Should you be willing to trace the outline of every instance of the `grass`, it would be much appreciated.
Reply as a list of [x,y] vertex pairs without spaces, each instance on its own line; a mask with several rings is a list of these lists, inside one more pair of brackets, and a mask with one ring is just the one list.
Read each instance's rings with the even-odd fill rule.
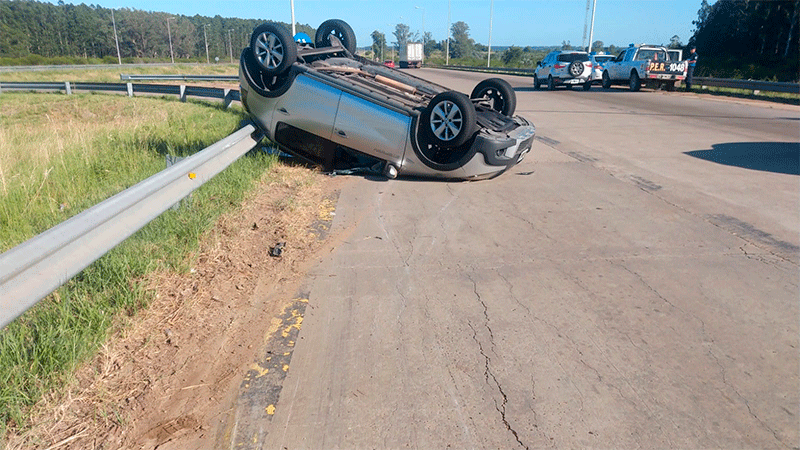
[[[0,252],[5,250],[165,168],[165,154],[187,155],[202,149],[237,129],[244,112],[236,106],[228,110],[208,104],[153,98],[100,95],[20,94],[0,94],[0,226]],[[25,429],[28,409],[49,391],[64,385],[79,364],[92,356],[115,326],[124,326],[125,320],[147,305],[150,295],[142,283],[148,273],[157,270],[186,271],[203,235],[222,213],[236,209],[275,159],[259,152],[242,158],[198,190],[179,210],[165,213],[104,256],[0,332],[0,443],[8,427]]]

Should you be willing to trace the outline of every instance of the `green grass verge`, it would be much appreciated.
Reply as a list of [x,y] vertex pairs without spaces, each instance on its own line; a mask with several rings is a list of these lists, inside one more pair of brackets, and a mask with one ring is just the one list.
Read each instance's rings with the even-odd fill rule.
[[[0,115],[4,123],[0,141],[0,247],[3,251],[165,168],[165,153],[188,156],[236,130],[244,114],[237,106],[228,111],[212,105],[164,99],[99,95],[3,94],[0,98]],[[176,211],[168,211],[114,249],[0,332],[0,443],[8,427],[25,427],[28,411],[44,394],[67,383],[76,367],[93,355],[112,330],[147,305],[150,297],[143,282],[147,274],[156,270],[186,271],[204,233],[212,227],[221,214],[236,209],[275,159],[257,151],[239,160],[199,189]]]
[[[12,70],[0,72],[0,80],[7,82],[35,82],[39,81],[60,82],[64,81],[79,82],[121,82],[120,74],[155,75],[238,75],[238,64],[221,63],[217,64],[190,64],[182,63],[171,65],[156,65],[148,66],[138,65],[134,66],[124,65],[111,68],[86,66],[82,68],[50,68],[39,70],[13,71]],[[181,81],[180,84],[192,84],[191,82]],[[209,82],[201,82],[205,86]],[[166,83],[159,81],[154,83]]]

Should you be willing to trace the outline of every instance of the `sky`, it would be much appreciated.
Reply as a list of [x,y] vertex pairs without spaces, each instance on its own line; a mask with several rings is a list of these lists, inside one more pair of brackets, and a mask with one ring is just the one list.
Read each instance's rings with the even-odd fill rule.
[[[409,26],[412,32],[431,32],[434,40],[445,40],[449,23],[463,21],[468,25],[470,37],[478,43],[495,46],[557,46],[568,40],[573,46],[582,46],[584,37],[584,26],[587,15],[587,0],[294,0],[295,19],[297,23],[318,27],[325,20],[335,18],[345,20],[354,29],[358,46],[366,46],[372,42],[371,33],[376,30],[384,33],[389,43],[394,41],[392,34],[396,24],[403,23]],[[626,46],[631,43],[667,44],[675,34],[685,45],[691,36],[701,0],[596,0],[593,41],[601,40],[606,45]],[[175,14],[231,17],[270,20],[291,23],[291,0],[87,0],[66,2],[94,4],[107,8],[126,8]],[[587,25],[586,36],[587,43],[589,32]]]

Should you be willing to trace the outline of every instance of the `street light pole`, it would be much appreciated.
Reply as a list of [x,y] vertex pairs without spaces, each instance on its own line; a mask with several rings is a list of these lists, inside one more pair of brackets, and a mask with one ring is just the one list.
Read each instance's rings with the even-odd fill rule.
[[230,60],[231,64],[233,64],[232,42],[231,33],[234,30],[230,29],[228,30],[229,42]]
[[446,65],[449,65],[449,50],[450,38],[451,16],[451,0],[448,0],[448,19],[446,37],[447,38],[446,45]]
[[487,64],[487,68],[490,67],[491,55],[491,40],[492,34],[493,12],[493,0],[490,3],[490,19],[489,38],[488,47]]
[[592,16],[591,21],[589,37],[589,52],[590,54],[592,50],[593,40],[592,42],[593,36],[593,31],[595,16],[596,4],[596,0],[593,0]]
[[166,21],[167,23],[168,29],[169,43],[170,47],[171,61],[173,65],[174,63],[174,57],[173,46],[171,38],[171,34],[170,23],[169,21],[174,19],[174,17],[168,17]]
[[294,0],[290,0],[291,13],[292,27],[292,36],[296,35],[295,13],[294,4]]
[[205,48],[207,56],[207,64],[210,64],[209,54],[208,45],[207,34],[206,30],[207,26],[210,26],[210,24],[204,24],[203,27],[204,34]]
[[415,9],[418,9],[422,10],[422,42],[423,44],[422,61],[424,65],[425,49],[425,43],[426,45],[425,38],[426,38],[425,33],[425,7],[415,6]]

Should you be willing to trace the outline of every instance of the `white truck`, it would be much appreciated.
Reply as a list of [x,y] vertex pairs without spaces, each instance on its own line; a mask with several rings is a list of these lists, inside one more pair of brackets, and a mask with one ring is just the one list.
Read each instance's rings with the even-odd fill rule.
[[400,68],[410,68],[408,67],[419,68],[422,66],[423,58],[423,44],[419,42],[408,42],[405,47],[401,49],[399,63]]
[[627,84],[631,91],[638,91],[644,83],[660,86],[664,86],[667,90],[672,91],[686,78],[688,63],[680,60],[680,53],[672,52],[663,46],[651,45],[636,45],[632,44],[614,59],[606,63],[602,76],[602,88],[609,89],[614,84]]

